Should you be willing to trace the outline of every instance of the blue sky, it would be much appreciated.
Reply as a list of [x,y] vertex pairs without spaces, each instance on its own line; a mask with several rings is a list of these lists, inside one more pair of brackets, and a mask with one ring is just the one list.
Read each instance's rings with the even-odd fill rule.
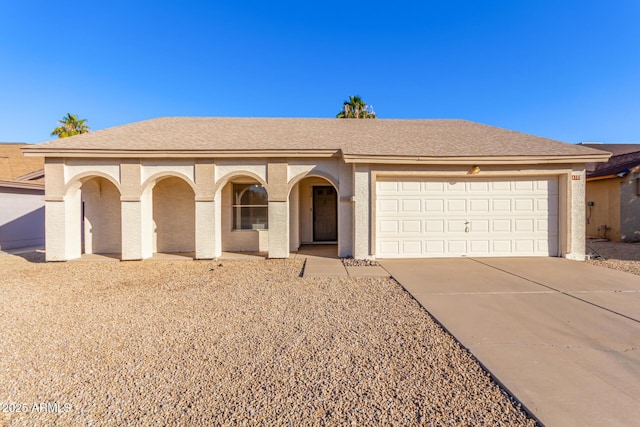
[[461,118],[565,141],[640,142],[640,4],[637,0],[473,1],[360,2],[246,1],[238,2],[137,0],[70,3],[24,0],[16,2],[3,1],[0,7],[0,142],[39,142],[47,140],[58,119],[70,112],[87,119],[93,130],[163,116],[334,117],[349,94],[358,94],[373,105],[380,118]]

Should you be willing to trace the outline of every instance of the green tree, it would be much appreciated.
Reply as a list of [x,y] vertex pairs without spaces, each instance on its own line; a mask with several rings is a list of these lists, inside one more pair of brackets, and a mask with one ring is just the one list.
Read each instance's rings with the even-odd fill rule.
[[376,114],[374,111],[372,106],[365,103],[359,95],[349,96],[348,100],[343,102],[343,108],[336,116],[337,118],[376,119]]
[[87,119],[78,119],[77,115],[69,113],[62,119],[57,122],[61,125],[53,130],[50,135],[53,136],[57,134],[58,138],[63,138],[71,136],[90,132],[90,128],[86,124]]

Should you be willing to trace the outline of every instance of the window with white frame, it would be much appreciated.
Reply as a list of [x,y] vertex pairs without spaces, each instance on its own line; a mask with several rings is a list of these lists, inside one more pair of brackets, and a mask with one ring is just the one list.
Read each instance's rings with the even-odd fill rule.
[[233,183],[233,230],[253,230],[268,229],[268,200],[267,193],[263,186],[259,184],[243,184]]

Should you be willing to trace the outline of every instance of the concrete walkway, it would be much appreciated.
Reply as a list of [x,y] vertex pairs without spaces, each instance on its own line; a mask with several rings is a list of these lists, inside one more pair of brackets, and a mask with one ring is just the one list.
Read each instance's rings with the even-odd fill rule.
[[27,247],[14,249],[10,249],[0,250],[0,256],[16,255],[23,254],[31,252],[40,251],[44,251],[44,247],[42,246],[30,246],[32,247]]
[[465,346],[471,351],[492,374],[547,426],[623,426],[638,425],[640,418],[640,276],[557,258],[525,258],[481,259],[460,258],[454,259],[404,260],[380,260],[383,267]]
[[337,255],[337,245],[303,245],[295,255],[295,258],[306,258],[303,277],[389,277],[389,273],[380,266],[345,266],[342,261]]

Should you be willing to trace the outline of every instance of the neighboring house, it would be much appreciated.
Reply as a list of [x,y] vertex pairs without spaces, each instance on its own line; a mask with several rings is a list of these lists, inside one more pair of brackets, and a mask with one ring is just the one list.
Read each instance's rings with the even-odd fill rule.
[[44,229],[45,217],[43,196],[44,192],[44,161],[40,158],[24,158],[21,149],[25,144],[13,144],[5,143],[0,145],[0,250],[14,249],[18,248],[44,245]]
[[640,144],[605,144],[583,143],[579,145],[593,148],[612,153],[611,157],[607,163],[601,163],[587,164],[586,205],[586,236],[594,238],[604,238],[616,241],[635,242],[640,240]]
[[46,255],[49,262],[80,257],[82,253],[118,253],[124,261],[148,258],[157,252],[193,252],[196,259],[212,259],[227,251],[266,251],[271,258],[286,258],[303,243],[337,242],[338,255],[366,259],[393,257],[522,256],[558,256],[584,260],[584,206],[585,162],[606,161],[609,153],[462,120],[383,120],[240,118],[183,118],[152,119],[23,148],[25,156],[44,156],[46,176]]

